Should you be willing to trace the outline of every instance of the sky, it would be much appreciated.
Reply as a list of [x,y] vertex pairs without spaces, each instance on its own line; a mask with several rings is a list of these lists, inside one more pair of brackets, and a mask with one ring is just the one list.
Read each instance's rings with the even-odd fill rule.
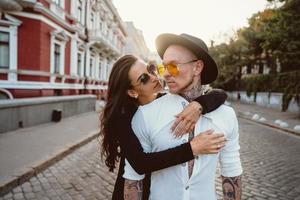
[[204,40],[209,47],[211,40],[215,41],[216,44],[227,41],[234,33],[239,28],[247,26],[249,18],[256,12],[264,10],[268,4],[266,0],[113,0],[113,3],[117,9],[123,21],[133,21],[136,28],[142,30],[147,46],[151,51],[155,51],[155,38],[162,33],[176,33],[174,34],[187,33],[196,36]]

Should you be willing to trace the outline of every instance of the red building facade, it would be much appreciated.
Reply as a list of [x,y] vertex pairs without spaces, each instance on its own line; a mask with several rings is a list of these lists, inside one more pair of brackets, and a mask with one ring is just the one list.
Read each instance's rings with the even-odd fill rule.
[[47,96],[71,95],[86,94],[95,94],[99,98],[104,97],[109,74],[113,63],[123,52],[126,34],[123,27],[123,23],[111,1],[109,0],[24,0],[18,2],[23,9],[20,11],[13,11],[1,10],[0,16],[0,98],[21,98]]

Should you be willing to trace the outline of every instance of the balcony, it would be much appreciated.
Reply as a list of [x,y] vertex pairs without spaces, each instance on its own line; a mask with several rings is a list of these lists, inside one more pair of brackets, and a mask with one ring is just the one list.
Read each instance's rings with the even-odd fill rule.
[[113,44],[113,41],[108,39],[107,35],[105,35],[101,29],[90,29],[89,31],[88,29],[88,34],[89,40],[90,42],[94,42],[96,44],[105,51],[106,51],[117,57],[121,55],[121,51]]

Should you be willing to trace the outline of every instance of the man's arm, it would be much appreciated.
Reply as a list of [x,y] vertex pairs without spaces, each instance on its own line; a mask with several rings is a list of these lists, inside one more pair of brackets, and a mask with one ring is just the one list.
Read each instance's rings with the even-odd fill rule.
[[231,177],[226,177],[222,176],[222,180],[223,196],[223,200],[241,200],[242,188],[241,176]]
[[140,200],[142,199],[143,187],[143,180],[133,180],[125,179],[124,186],[124,200]]
[[225,112],[228,117],[225,123],[229,125],[230,123],[232,126],[232,130],[228,130],[227,141],[224,148],[220,151],[221,172],[222,176],[222,185],[224,197],[222,198],[225,200],[241,200],[242,188],[241,189],[242,184],[241,182],[242,168],[240,159],[239,148],[240,150],[239,139],[238,121],[235,114],[233,109]]

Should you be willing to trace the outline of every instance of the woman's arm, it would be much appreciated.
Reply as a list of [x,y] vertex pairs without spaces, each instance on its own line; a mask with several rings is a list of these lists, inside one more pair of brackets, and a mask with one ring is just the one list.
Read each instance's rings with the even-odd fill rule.
[[133,131],[131,127],[131,117],[127,117],[127,119],[124,117],[120,119],[119,125],[119,132],[120,144],[122,153],[126,158],[135,171],[140,174],[150,173],[150,172],[162,169],[192,160],[194,158],[190,143],[185,143],[177,147],[170,149],[158,152],[150,153],[144,153],[141,145],[138,139]]
[[225,139],[223,134],[206,134],[200,134],[195,137],[192,141],[170,149],[158,152],[148,153],[144,153],[141,145],[138,139],[134,133],[131,127],[131,118],[133,118],[129,116],[127,117],[123,116],[119,121],[118,126],[119,137],[122,154],[126,157],[132,167],[137,173],[142,174],[148,173],[170,167],[179,164],[186,162],[193,159],[195,155],[202,153],[210,154],[217,153],[224,144]]
[[204,114],[215,110],[216,109],[226,101],[227,95],[224,90],[218,89],[214,89],[204,95],[199,96],[186,106],[183,111],[176,115],[176,119],[173,124],[171,128],[174,133],[175,137],[181,137],[182,135],[192,131],[193,130],[195,125],[201,114]]
[[198,102],[202,107],[203,108],[202,112],[203,114],[211,112],[215,110],[224,103],[227,98],[227,95],[225,91],[221,89],[213,89],[207,93],[198,97],[199,98],[194,99],[194,101]]

